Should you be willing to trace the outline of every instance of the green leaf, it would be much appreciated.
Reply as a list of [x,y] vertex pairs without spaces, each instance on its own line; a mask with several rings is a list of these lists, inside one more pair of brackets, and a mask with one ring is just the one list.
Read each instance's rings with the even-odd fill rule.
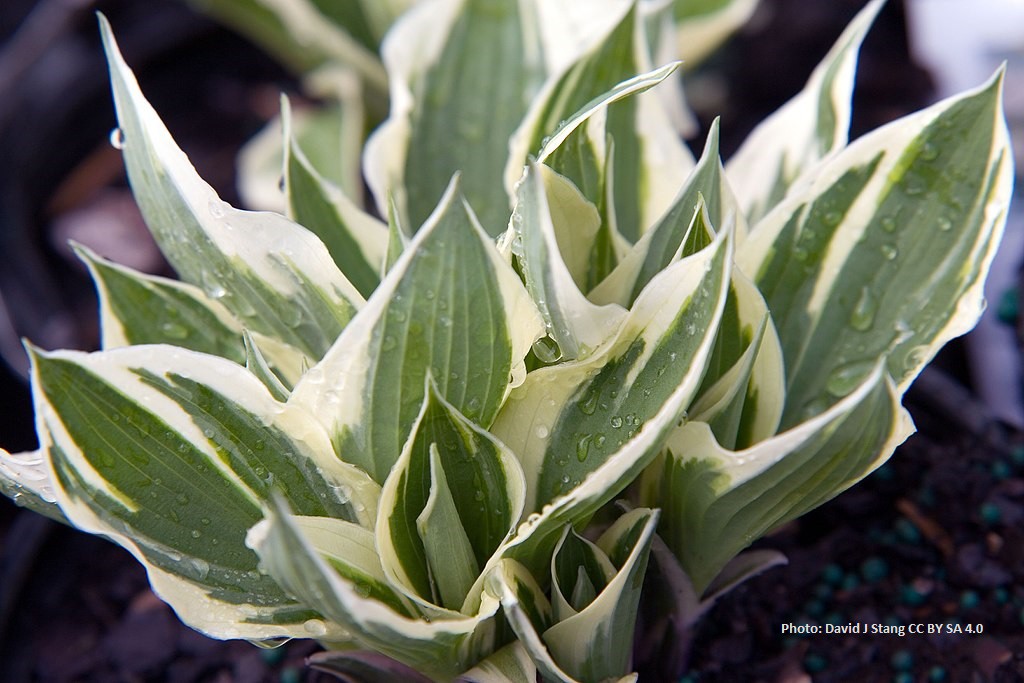
[[468,537],[452,494],[436,443],[431,443],[430,448],[430,483],[429,494],[421,512],[415,521],[416,530],[423,545],[429,576],[436,591],[436,602],[450,609],[459,610],[478,575],[480,566],[475,559],[473,547]]
[[396,26],[383,52],[391,81],[391,113],[387,123],[376,133],[367,150],[367,178],[379,202],[393,191],[404,221],[416,228],[427,219],[453,173],[463,173],[465,194],[488,234],[496,236],[507,227],[510,201],[501,181],[508,153],[507,143],[545,77],[540,34],[532,4],[511,0],[450,0],[415,7]]
[[431,683],[431,679],[417,672],[409,667],[379,653],[370,651],[344,651],[329,650],[315,653],[305,661],[311,669],[327,673],[347,683],[393,683],[398,680],[407,683]]
[[680,256],[679,251],[687,236],[691,234],[691,224],[699,206],[704,205],[711,228],[721,229],[731,222],[735,222],[739,238],[745,231],[745,225],[737,215],[737,205],[722,169],[718,154],[718,121],[712,126],[702,157],[666,212],[633,248],[607,280],[590,293],[591,299],[598,302],[617,301],[623,305],[630,305],[653,278]]
[[377,550],[374,531],[344,520],[324,517],[295,516],[293,522],[308,543],[332,569],[353,585],[358,593],[364,597],[376,600],[392,609],[399,614],[412,617],[421,616],[416,606],[390,583],[383,569]]
[[674,434],[668,445],[669,453],[661,479],[662,522],[658,530],[678,558],[700,594],[739,551],[771,529],[809,511],[854,484],[886,460],[898,444],[914,430],[907,414],[899,405],[899,392],[879,365],[862,385],[827,411],[798,426],[739,452],[720,447],[707,424],[692,421]]
[[570,360],[587,357],[614,333],[626,314],[621,307],[614,305],[600,307],[590,303],[579,289],[563,259],[556,233],[549,196],[566,191],[566,181],[544,166],[531,163],[518,187],[517,202],[512,221],[515,234],[513,249],[518,254],[527,289],[541,312],[548,334],[558,345],[561,359]]
[[44,448],[33,451],[12,454],[0,447],[0,493],[11,499],[14,503],[62,523],[69,523],[64,514],[56,503],[53,478],[49,468]]
[[719,443],[730,449],[744,448],[774,435],[777,431],[785,401],[785,379],[781,344],[764,300],[753,283],[738,271],[734,270],[725,309],[709,364],[698,395],[690,412],[690,420],[709,422]]
[[497,566],[488,583],[489,590],[500,597],[503,609],[517,637],[529,653],[545,680],[573,683],[578,680],[593,681],[635,680],[635,675],[627,676],[640,591],[658,515],[657,511],[638,509],[625,514],[603,534],[595,546],[574,539],[567,547],[564,542],[574,534],[564,535],[560,550],[567,553],[564,557],[554,556],[552,568],[556,574],[573,575],[572,565],[575,559],[592,565],[584,573],[601,583],[599,595],[577,613],[573,613],[548,628],[541,627],[529,606],[544,598],[535,594],[533,582],[524,578],[525,570],[515,562],[504,560]]
[[[305,604],[314,604],[323,616],[345,628],[357,641],[436,679],[449,680],[477,663],[495,649],[495,632],[498,601],[487,594],[482,595],[480,609],[470,617],[422,619],[408,619],[383,603],[364,595],[365,591],[336,572],[309,543],[291,516],[275,501],[265,512],[267,519],[252,529],[247,542],[259,555],[263,567],[292,594]],[[318,620],[306,626],[312,634],[325,629],[328,625]]]
[[424,395],[425,379],[429,371],[444,399],[477,424],[489,426],[508,392],[513,375],[522,373],[523,359],[543,329],[541,320],[520,281],[482,230],[453,182],[434,215],[419,232],[354,321],[343,332],[321,363],[310,369],[293,391],[290,401],[317,416],[328,428],[340,458],[364,469],[382,484],[396,460],[419,412]]
[[[692,158],[678,137],[657,94],[642,92],[669,77],[679,62],[652,69],[645,36],[634,5],[630,2],[629,8],[603,40],[578,58],[570,68],[547,83],[512,140],[511,151],[505,173],[506,183],[518,176],[519,167],[534,150],[540,150],[536,158],[542,163],[585,121],[597,114],[601,131],[591,134],[599,138],[609,137],[615,141],[617,154],[598,161],[603,165],[612,164],[611,176],[630,180],[609,185],[616,226],[628,241],[634,242],[666,207],[674,191],[692,165]],[[562,171],[561,163],[554,163],[554,169]],[[578,184],[581,178],[570,175]]]
[[565,524],[581,524],[613,498],[656,457],[670,431],[676,427],[697,390],[726,298],[731,258],[727,234],[723,232],[709,248],[674,265],[656,278],[639,298],[616,338],[588,360],[531,371],[523,385],[513,392],[491,431],[521,458],[528,483],[527,511],[538,511],[528,517],[501,551],[501,556],[517,559],[536,572],[543,567]]
[[521,643],[513,642],[494,653],[457,679],[457,683],[537,683],[537,669],[529,655]]
[[284,169],[285,187],[291,218],[310,230],[322,240],[341,271],[363,297],[368,297],[379,283],[381,267],[387,247],[387,230],[383,223],[362,211],[338,188],[321,176],[310,163],[292,132],[290,107],[287,100],[282,98],[282,114],[285,143]]
[[568,524],[555,547],[551,563],[551,586],[553,617],[555,622],[559,622],[584,610],[608,584],[616,573],[617,569],[605,553],[595,544],[577,534]]
[[99,294],[102,338],[102,348],[108,349],[132,345],[166,343],[193,350],[220,356],[238,362],[245,360],[241,325],[220,302],[208,297],[197,287],[169,279],[144,274],[103,259],[84,246],[74,245],[76,253],[89,269]]
[[[400,457],[384,486],[381,502],[381,514],[377,525],[378,545],[386,572],[415,600],[459,612],[480,572],[513,528],[522,511],[526,489],[517,457],[489,434],[473,424],[442,399],[431,380],[423,407]],[[467,604],[470,609],[479,596],[474,594]]]
[[709,249],[675,264],[656,277],[638,299],[613,339],[587,359],[539,369],[529,374],[523,385],[512,393],[492,431],[521,457],[530,487],[527,508],[532,511],[571,491],[605,462],[620,457],[645,459],[654,455],[647,451],[648,438],[659,439],[660,430],[674,424],[697,390],[712,345],[728,287],[730,243],[724,233]]
[[101,17],[101,27],[107,52],[128,176],[143,214],[161,250],[183,279],[202,288],[208,296],[219,301],[250,329],[294,346],[315,360],[320,358],[364,300],[336,268],[322,243],[309,232],[276,214],[241,212],[224,203],[196,173],[141,92],[134,77],[121,56],[105,19]]
[[636,509],[624,515],[598,539],[598,544],[614,563],[617,570],[593,601],[578,613],[558,622],[541,635],[556,663],[576,679],[586,681],[617,680],[629,672],[637,610],[651,543],[658,518],[656,510]]
[[674,54],[687,63],[691,68],[707,57],[727,38],[748,20],[756,8],[759,0],[674,0],[669,3],[664,3],[667,12],[671,15],[673,20]]
[[193,627],[220,638],[298,637],[309,611],[295,604],[273,581],[258,571],[257,557],[243,545],[246,531],[261,518],[259,503],[276,488],[305,514],[365,522],[373,518],[378,491],[373,481],[334,459],[326,434],[311,418],[275,401],[256,378],[237,364],[223,359],[167,346],[141,346],[90,354],[74,352],[33,353],[33,379],[36,408],[53,442],[47,448],[57,483],[56,500],[75,526],[108,536],[131,551],[147,568],[156,591]]
[[[374,51],[374,47],[388,18],[392,19],[414,0],[393,0],[388,2],[328,3],[321,0],[189,0],[194,4],[251,36],[297,70],[304,71],[326,62],[337,62],[355,69],[366,81],[382,91],[386,89],[386,76]],[[388,14],[381,14],[382,9],[389,10]]]
[[884,0],[875,0],[867,5],[848,26],[831,50],[813,72],[804,89],[777,111],[759,124],[733,156],[726,167],[729,178],[737,192],[741,206],[752,225],[778,204],[801,175],[809,179],[817,174],[816,162],[846,146],[851,115],[851,103],[858,52],[864,37],[882,6]]
[[273,371],[267,362],[254,338],[248,331],[244,331],[243,337],[246,354],[245,367],[259,379],[271,394],[275,400],[282,402],[286,401],[290,393],[290,387],[286,386]]
[[1012,185],[1012,156],[1000,105],[1002,73],[980,88],[950,99],[866,135],[826,162],[753,230],[736,254],[739,267],[754,278],[771,310],[785,353],[787,399],[782,425],[787,428],[821,411],[856,387],[881,357],[902,393],[943,343],[973,327],[982,309],[982,285],[1003,229]]

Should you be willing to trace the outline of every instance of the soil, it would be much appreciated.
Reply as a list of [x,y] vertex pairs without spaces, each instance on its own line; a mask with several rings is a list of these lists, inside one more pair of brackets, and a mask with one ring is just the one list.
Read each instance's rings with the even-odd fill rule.
[[[696,628],[686,681],[1024,681],[1024,436],[997,421],[972,399],[956,345],[925,373],[906,399],[920,429],[881,469],[833,501],[768,536],[756,545],[785,552],[790,565],[771,569],[722,598]],[[26,120],[24,106],[0,105],[0,143],[22,138],[19,173],[0,175],[1,290],[17,331],[46,347],[91,348],[95,343],[95,311],[87,280],[58,243],[75,211],[91,207],[106,221],[125,215],[123,177],[105,139],[113,123],[92,19],[84,9],[102,9],[113,21],[132,64],[139,64],[143,84],[204,175],[230,199],[232,159],[239,145],[276,106],[276,91],[295,87],[289,77],[244,41],[190,14],[181,3],[150,0],[146,11],[161,17],[156,33],[132,0],[82,3],[50,46],[83,56],[81,73],[96,71],[95,80],[63,93],[76,104],[77,137],[51,152],[57,132]],[[0,682],[201,682],[325,681],[328,677],[303,666],[316,645],[297,641],[274,650],[261,650],[245,642],[215,642],[188,629],[150,591],[142,567],[117,546],[45,520],[1,500],[0,505]],[[793,92],[863,1],[819,3],[762,0],[767,9],[702,74],[705,96],[694,98],[705,123],[713,108],[723,114],[725,148]],[[927,103],[929,80],[906,58],[899,3],[891,1],[864,49],[854,130],[864,130]],[[6,339],[0,350],[11,366],[1,366],[0,444],[13,450],[32,448],[30,408],[15,353]],[[25,83],[45,82],[30,59],[20,86],[0,72],[0,94],[18,93],[19,102],[46,102],[54,93],[27,93]],[[9,0],[0,7],[0,37],[9,36],[34,3]],[[132,250],[127,256],[158,270],[164,267],[129,219]],[[783,633],[785,626],[801,629],[859,625],[862,633]],[[205,78],[181,91],[197,72]]]

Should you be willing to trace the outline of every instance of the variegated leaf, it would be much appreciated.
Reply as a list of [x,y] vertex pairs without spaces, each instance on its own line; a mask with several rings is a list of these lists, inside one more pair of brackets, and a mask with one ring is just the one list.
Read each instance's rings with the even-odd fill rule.
[[523,360],[544,326],[518,277],[483,232],[453,180],[437,210],[401,256],[366,305],[319,364],[311,368],[296,387],[289,401],[317,416],[327,426],[340,458],[364,469],[382,484],[400,453],[422,404],[426,374],[432,375],[442,396],[463,414],[484,427],[491,424],[516,375],[524,372]]
[[616,142],[616,154],[602,163],[613,163],[612,176],[629,180],[608,187],[612,195],[617,229],[630,242],[635,241],[671,201],[671,196],[692,166],[692,158],[679,138],[658,96],[643,91],[666,78],[679,63],[672,64],[653,70],[642,22],[638,18],[636,6],[631,4],[604,40],[579,58],[568,70],[549,79],[512,139],[505,175],[507,185],[518,177],[520,167],[535,150],[540,150],[537,159],[542,162],[584,121],[600,110],[606,135]]
[[381,92],[386,90],[386,76],[375,52],[383,32],[396,16],[415,0],[364,0],[340,3],[321,0],[188,0],[204,10],[248,34],[295,69],[305,71],[325,63],[339,63],[354,69],[367,82]]
[[220,638],[299,637],[310,610],[294,603],[273,581],[258,571],[256,556],[243,545],[247,529],[261,519],[260,503],[277,489],[303,514],[336,517],[366,524],[374,518],[379,488],[363,473],[335,459],[325,432],[312,418],[274,400],[258,380],[239,365],[225,359],[166,346],[140,346],[89,354],[75,352],[33,353],[33,375],[37,415],[55,481],[57,502],[74,525],[107,536],[130,550],[146,566],[155,589],[193,627]]
[[133,345],[166,343],[242,362],[246,358],[242,340],[243,328],[236,318],[218,301],[207,296],[200,288],[173,280],[144,274],[103,259],[84,246],[75,245],[76,254],[88,266],[99,294],[101,326],[101,344],[104,349]]
[[659,531],[680,561],[700,595],[738,552],[767,531],[808,511],[837,495],[879,466],[914,429],[907,413],[899,404],[899,392],[880,366],[855,390],[825,412],[792,429],[738,452],[720,447],[707,424],[691,421],[670,438],[658,502],[663,510]]
[[479,595],[470,593],[481,571],[519,519],[525,497],[525,484],[521,468],[513,452],[457,412],[438,395],[436,386],[430,380],[425,401],[413,431],[383,489],[377,528],[377,544],[386,573],[412,598],[429,609],[439,606],[456,615],[460,611],[470,613],[478,606]]
[[[307,92],[325,102],[318,107],[298,106],[291,111],[290,132],[317,174],[336,187],[359,208],[363,206],[364,188],[361,167],[361,152],[367,124],[363,90],[356,76],[349,70],[342,67],[322,67],[303,81]],[[236,159],[237,187],[246,208],[288,214],[288,202],[281,182],[286,143],[282,116],[273,117],[253,138],[245,144]]]
[[282,99],[282,115],[285,144],[284,167],[285,190],[291,218],[314,233],[323,241],[337,266],[363,297],[369,297],[379,283],[388,243],[387,227],[381,221],[365,213],[337,187],[320,175],[307,158],[292,131],[290,106],[286,99]]
[[576,679],[584,681],[619,680],[629,672],[638,604],[652,539],[658,518],[657,511],[638,509],[621,516],[596,542],[616,571],[591,602],[577,613],[559,621],[541,635],[555,662]]
[[391,80],[391,113],[386,124],[373,135],[366,156],[368,182],[380,203],[392,191],[404,221],[417,230],[433,209],[453,173],[463,173],[465,194],[488,234],[497,235],[506,228],[511,202],[501,182],[508,153],[507,140],[525,114],[534,93],[539,89],[545,77],[541,41],[533,3],[516,0],[437,0],[418,4],[397,23],[384,45],[384,58]]
[[524,384],[512,394],[491,430],[521,458],[529,487],[526,510],[533,511],[502,550],[502,556],[516,558],[536,572],[566,523],[580,524],[613,498],[655,458],[669,432],[677,426],[697,389],[713,344],[728,289],[731,248],[725,232],[709,248],[668,268],[642,294],[614,340],[586,361],[539,369],[529,374]]
[[982,285],[1003,230],[1012,184],[1012,158],[1001,106],[1001,73],[980,88],[952,98],[868,134],[818,167],[815,176],[791,191],[787,199],[760,222],[737,252],[737,264],[756,282],[766,300],[779,333],[785,355],[787,399],[782,425],[788,428],[821,411],[857,386],[881,357],[901,393],[945,342],[973,327],[982,309]]
[[[288,591],[303,603],[316,605],[319,612],[327,619],[342,626],[355,640],[438,680],[449,680],[476,664],[495,648],[497,600],[488,594],[482,596],[479,610],[472,616],[459,616],[453,619],[435,618],[429,621],[404,617],[383,603],[365,595],[366,590],[347,580],[330,566],[305,537],[292,516],[276,502],[265,511],[266,519],[251,530],[247,542],[259,554],[262,566]],[[325,636],[330,624],[318,620],[305,624],[309,635]]]
[[221,303],[248,328],[293,346],[315,360],[320,358],[364,300],[334,265],[322,243],[308,231],[276,214],[239,211],[222,202],[213,189],[200,178],[144,96],[117,48],[108,23],[101,16],[101,27],[108,57],[120,127],[118,134],[132,187],[150,229],[165,256],[183,279],[204,289],[207,295]]
[[750,18],[757,6],[759,0],[672,0],[665,2],[658,0],[642,0],[641,4],[649,7],[653,12],[649,21],[657,21],[662,13],[669,14],[671,29],[671,52],[690,65],[696,65],[710,54],[727,38]]
[[785,402],[785,377],[781,344],[764,300],[753,283],[738,270],[734,270],[727,301],[713,351],[698,396],[689,412],[690,420],[709,422],[720,444],[731,449],[741,449],[774,435],[778,427]]
[[817,174],[816,162],[846,145],[851,115],[851,103],[856,65],[860,44],[885,0],[872,0],[851,22],[829,53],[814,71],[803,90],[772,115],[760,123],[730,160],[726,168],[727,174],[737,191],[740,203],[749,221],[753,224],[778,204],[801,175],[811,177]]
[[[511,221],[515,235],[512,248],[518,255],[527,288],[543,316],[548,335],[559,347],[558,359],[569,360],[586,357],[613,334],[627,313],[618,305],[597,306],[588,301],[578,287],[562,257],[553,219],[553,206],[563,206],[567,200],[559,201],[558,192],[567,190],[568,181],[541,165],[531,163],[518,187],[516,207]],[[549,204],[549,195],[555,195],[556,205]]]
[[64,514],[56,503],[55,485],[44,449],[13,454],[0,447],[0,493],[11,499],[14,503],[62,523],[69,523]]
[[522,644],[518,642],[513,642],[494,653],[457,679],[457,683],[537,683],[537,668]]

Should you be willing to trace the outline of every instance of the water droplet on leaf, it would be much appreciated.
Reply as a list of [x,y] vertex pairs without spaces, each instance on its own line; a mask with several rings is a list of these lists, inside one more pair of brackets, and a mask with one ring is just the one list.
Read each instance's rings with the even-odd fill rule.
[[119,128],[114,128],[110,134],[109,139],[111,146],[118,150],[124,150],[126,140],[123,131]]
[[869,287],[866,286],[861,289],[860,295],[851,313],[849,321],[851,326],[856,330],[864,332],[868,330],[872,327],[877,308],[877,303],[873,294]]

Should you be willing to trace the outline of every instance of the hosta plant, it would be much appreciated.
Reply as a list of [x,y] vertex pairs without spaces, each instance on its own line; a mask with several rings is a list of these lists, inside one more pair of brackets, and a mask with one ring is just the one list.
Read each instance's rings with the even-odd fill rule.
[[289,216],[231,208],[200,179],[141,92],[102,21],[119,123],[117,134],[135,196],[156,240],[182,281],[141,275],[78,246],[101,294],[102,352],[46,351],[29,346],[40,449],[0,458],[2,489],[20,503],[122,544],[146,566],[153,588],[191,626],[212,636],[268,642],[313,637],[326,646],[320,666],[366,680],[629,681],[638,667],[678,676],[672,645],[718,594],[781,559],[770,550],[743,552],[755,539],[831,498],[878,467],[914,429],[900,398],[944,342],[972,327],[982,309],[982,284],[1003,228],[1011,185],[1011,162],[1000,100],[1001,77],[846,143],[857,48],[880,4],[872,3],[855,19],[800,94],[762,124],[723,168],[714,124],[697,160],[680,141],[661,85],[678,65],[656,63],[653,35],[675,21],[670,4],[625,1],[424,0],[391,26],[382,45],[392,108],[363,152],[363,172],[377,205],[373,213],[317,172],[293,134],[287,100],[283,104],[283,193]]

